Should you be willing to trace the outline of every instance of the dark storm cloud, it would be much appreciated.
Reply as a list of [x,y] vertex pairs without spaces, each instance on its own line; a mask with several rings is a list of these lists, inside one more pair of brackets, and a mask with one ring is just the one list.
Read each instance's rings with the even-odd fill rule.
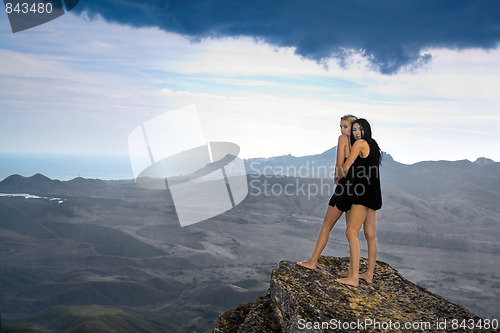
[[347,65],[351,50],[362,53],[379,72],[390,74],[404,67],[418,66],[430,60],[430,55],[421,55],[421,51],[429,47],[442,47],[455,49],[474,48],[493,49],[500,39],[500,0],[391,0],[387,1],[367,0],[278,0],[154,0],[150,1],[116,0],[82,0],[74,10],[80,12],[85,11],[90,15],[100,14],[107,20],[137,27],[156,26],[164,30],[181,34],[196,40],[205,37],[249,36],[277,46],[296,47],[296,54],[320,62],[332,57],[337,59],[341,65]]

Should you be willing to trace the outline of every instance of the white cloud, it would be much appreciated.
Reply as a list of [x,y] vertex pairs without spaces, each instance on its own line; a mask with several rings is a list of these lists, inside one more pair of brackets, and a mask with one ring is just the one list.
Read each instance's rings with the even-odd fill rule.
[[[323,65],[296,56],[292,48],[277,49],[249,38],[227,39],[207,39],[193,43],[177,35],[150,28],[138,29],[107,23],[100,19],[90,20],[69,14],[40,27],[24,33],[0,35],[0,62],[10,65],[0,68],[0,107],[3,111],[0,140],[13,139],[22,125],[24,135],[10,145],[12,151],[43,151],[49,147],[53,151],[91,153],[126,153],[126,139],[130,131],[139,124],[163,112],[195,103],[208,125],[208,136],[213,140],[224,140],[238,143],[242,148],[242,157],[270,156],[286,154],[303,155],[319,153],[336,144],[339,116],[351,113],[367,118],[371,123],[383,149],[393,155],[396,160],[408,163],[431,159],[474,159],[483,155],[500,161],[500,153],[493,149],[500,144],[499,135],[489,133],[486,142],[482,137],[482,126],[485,122],[497,128],[500,124],[498,112],[500,101],[495,89],[500,85],[500,48],[489,52],[480,50],[458,51],[438,49],[424,50],[433,55],[433,61],[424,68],[388,76],[368,71],[366,61],[355,54],[348,70],[340,69],[333,60],[327,63],[328,71]],[[53,140],[63,134],[66,140]],[[41,116],[29,118],[37,113]]]

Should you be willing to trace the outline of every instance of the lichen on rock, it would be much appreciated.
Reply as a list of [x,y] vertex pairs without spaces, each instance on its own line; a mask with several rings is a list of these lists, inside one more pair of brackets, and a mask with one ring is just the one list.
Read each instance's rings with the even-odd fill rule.
[[[477,322],[481,319],[463,307],[452,303],[407,280],[396,270],[384,262],[377,261],[373,283],[369,284],[361,280],[357,288],[348,286],[335,282],[341,272],[347,271],[350,258],[321,257],[315,270],[309,270],[289,261],[282,261],[272,272],[269,291],[242,311],[242,305],[221,315],[215,332],[350,332],[416,331],[437,332],[452,331],[452,321],[472,320]],[[366,266],[366,259],[361,259],[360,267],[362,271]],[[454,332],[461,332],[458,326]],[[464,328],[463,332],[471,332]]]

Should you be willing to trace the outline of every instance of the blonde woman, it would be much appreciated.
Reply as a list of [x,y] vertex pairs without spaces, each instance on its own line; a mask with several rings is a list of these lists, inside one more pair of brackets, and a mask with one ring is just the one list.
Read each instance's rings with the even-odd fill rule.
[[347,188],[348,178],[341,175],[342,171],[342,167],[347,158],[351,149],[351,125],[357,118],[352,115],[346,115],[341,117],[340,126],[341,134],[338,139],[336,164],[335,171],[334,180],[337,185],[334,193],[330,200],[318,238],[312,255],[308,260],[296,263],[301,266],[310,269],[315,269],[317,261],[327,244],[330,232],[338,220],[345,211],[346,215],[346,221],[348,221],[351,202],[349,196],[349,189]]

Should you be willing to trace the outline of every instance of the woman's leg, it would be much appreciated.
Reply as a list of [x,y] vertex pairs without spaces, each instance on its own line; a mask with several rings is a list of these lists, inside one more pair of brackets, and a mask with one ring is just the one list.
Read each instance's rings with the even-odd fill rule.
[[343,212],[336,207],[328,206],[328,208],[324,218],[323,224],[318,236],[316,244],[312,256],[308,260],[301,262],[297,262],[298,265],[311,269],[315,269],[316,263],[320,256],[328,241],[330,232],[338,220],[341,216]]
[[359,274],[359,261],[360,255],[358,234],[361,227],[366,217],[368,209],[364,206],[360,205],[352,205],[348,224],[346,232],[346,236],[349,243],[350,253],[349,276],[335,280],[338,282],[356,287],[358,286]]
[[[350,214],[350,210],[348,211],[346,211],[344,215],[345,215],[346,223],[346,228],[347,230],[347,226],[349,221]],[[345,277],[349,276],[349,269],[347,272],[343,272],[339,273],[340,278],[341,277]]]
[[377,252],[376,229],[376,225],[377,211],[370,209],[368,210],[364,224],[364,234],[367,242],[368,252],[368,264],[366,272],[362,274],[360,274],[359,278],[364,279],[366,282],[371,284],[373,282],[373,278],[376,261]]

